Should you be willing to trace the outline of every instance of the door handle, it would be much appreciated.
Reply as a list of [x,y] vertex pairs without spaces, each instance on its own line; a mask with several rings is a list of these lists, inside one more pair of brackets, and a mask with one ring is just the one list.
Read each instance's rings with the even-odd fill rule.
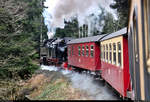
[[135,57],[137,63],[138,61],[138,54],[136,52]]

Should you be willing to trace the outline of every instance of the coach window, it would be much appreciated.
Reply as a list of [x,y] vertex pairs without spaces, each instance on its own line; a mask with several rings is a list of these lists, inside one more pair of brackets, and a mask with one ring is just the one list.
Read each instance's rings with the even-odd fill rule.
[[72,57],[74,54],[74,47],[72,45]]
[[82,56],[84,56],[84,44],[82,47]]
[[144,0],[144,6],[143,4],[144,8],[143,6],[144,10],[144,21],[145,27],[144,25],[145,31],[145,42],[146,50],[145,48],[146,53],[147,67],[149,69],[147,69],[150,75],[150,0]]
[[109,60],[111,64],[112,62],[112,47],[110,43],[109,45]]
[[149,52],[148,50],[149,56],[150,59],[150,1],[148,0],[146,1],[148,1],[147,6],[148,4],[148,10],[147,14],[149,14],[148,17],[148,27],[149,31],[148,32],[148,48]]
[[113,43],[113,63],[116,64],[116,45],[117,44]]
[[121,66],[122,66],[122,61],[121,58],[122,60],[121,53],[121,44],[122,43],[118,42],[118,65]]
[[86,46],[86,55],[88,58],[89,54],[89,48],[90,47]]
[[104,51],[104,62],[105,60],[105,45],[103,45]]
[[101,55],[103,61],[104,59],[104,48],[102,44],[101,52],[102,50],[101,54],[102,52],[102,57]]
[[[144,7],[145,5],[144,10],[144,18],[145,22],[144,20],[145,25],[144,29],[145,27],[145,36],[146,42],[145,40],[146,44],[146,55],[147,61],[148,59],[150,63],[150,1],[149,0],[145,0],[144,3],[145,4]],[[149,64],[148,66],[150,66]]]
[[100,56],[101,60],[103,59],[103,46],[101,44],[101,47],[100,52],[101,50],[100,54],[101,52]]
[[81,49],[79,45],[78,50],[78,55],[81,56]]
[[139,58],[138,49],[138,44],[139,40],[138,42],[138,36],[137,27],[138,27],[136,23],[137,23],[136,15],[134,15],[133,20],[133,37],[132,41],[133,39],[133,44],[134,54],[133,55],[136,62],[137,64],[139,62]]
[[91,45],[91,57],[94,57],[94,47],[95,46]]
[[108,61],[108,44],[106,44],[106,61]]
[[69,46],[68,50],[69,52],[69,56],[71,56],[71,50]]
[[[148,25],[144,25],[147,27],[145,27],[146,33],[146,37],[145,35],[146,39],[146,43],[147,47],[146,49],[148,49],[146,51],[147,59],[150,60],[150,1],[149,0],[145,0],[145,5],[146,7],[144,11],[145,11],[145,23]],[[149,64],[148,66],[150,66]]]

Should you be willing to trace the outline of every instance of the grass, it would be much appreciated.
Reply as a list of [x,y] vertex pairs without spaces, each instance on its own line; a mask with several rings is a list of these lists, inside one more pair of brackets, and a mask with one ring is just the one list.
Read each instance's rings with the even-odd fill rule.
[[[64,88],[67,87],[67,83],[63,81],[60,81],[56,83],[49,83],[44,89],[39,96],[35,97],[35,100],[50,100],[61,99],[65,99],[65,97],[62,97],[62,94]],[[61,90],[62,92],[60,92]]]
[[0,80],[0,99],[7,100],[15,100],[16,98],[16,96],[17,92],[22,88],[16,84],[16,81],[12,80]]
[[[21,89],[18,93],[19,97],[16,99],[24,98],[22,97],[26,96],[31,100],[70,100],[81,99],[82,96],[83,98],[83,93],[77,89],[74,89],[71,84],[66,77],[64,77],[58,72],[47,72],[49,73],[43,71],[42,74],[39,73],[32,76],[32,78],[25,82],[23,82]],[[30,92],[31,93],[27,94],[24,93],[29,91],[30,90]],[[35,89],[31,91],[32,90],[31,89]]]

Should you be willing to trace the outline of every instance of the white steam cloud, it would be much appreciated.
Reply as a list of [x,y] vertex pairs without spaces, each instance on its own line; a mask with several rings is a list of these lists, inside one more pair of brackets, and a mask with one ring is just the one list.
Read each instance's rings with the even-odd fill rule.
[[[108,89],[108,87],[107,86],[103,86],[102,83],[98,83],[94,82],[93,78],[89,76],[90,75],[81,74],[67,70],[61,70],[61,73],[71,79],[72,85],[75,88],[80,89],[80,90],[88,93],[90,99],[95,100],[118,100],[118,98],[117,97],[112,94],[114,94],[112,90]],[[52,66],[46,66],[42,65],[41,68],[42,70],[57,71],[58,71],[59,68]]]
[[51,67],[47,66],[41,65],[41,69],[44,70],[54,71],[58,71],[58,68],[54,66],[49,66]]
[[88,75],[84,74],[73,73],[72,75],[71,73],[71,80],[73,84],[73,87],[76,88],[81,89],[79,90],[85,91],[89,94],[90,98],[94,100],[119,100],[114,96],[113,95],[114,93],[110,90],[108,90],[108,87],[102,85],[102,83],[98,83],[94,82],[94,79]]
[[[99,5],[100,6],[104,8],[109,12],[114,13],[112,14],[116,17],[115,11],[110,8],[109,6],[112,2],[113,4],[113,0],[46,0],[46,3],[45,1],[44,5],[49,8],[46,8],[43,13],[45,20],[45,24],[47,25],[48,29],[49,32],[48,33],[49,38],[52,38],[55,33],[55,29],[59,27],[60,28],[64,28],[65,24],[64,25],[64,20],[68,20],[67,21],[72,19],[72,17],[76,17],[78,18],[79,26],[82,26],[84,24],[89,24],[89,21],[92,21],[86,19],[90,16],[88,15],[94,14],[96,15],[100,13]],[[49,33],[50,31],[52,33]],[[51,34],[53,35],[50,35]]]

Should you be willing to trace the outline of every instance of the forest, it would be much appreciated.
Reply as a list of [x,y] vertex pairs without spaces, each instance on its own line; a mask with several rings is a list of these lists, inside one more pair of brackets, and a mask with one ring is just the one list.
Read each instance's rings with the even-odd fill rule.
[[17,87],[14,83],[20,79],[26,79],[31,76],[33,72],[39,68],[39,61],[38,63],[39,57],[39,42],[41,32],[40,28],[42,27],[42,32],[43,34],[47,32],[47,29],[45,25],[44,26],[43,18],[41,15],[43,11],[42,0],[1,0],[0,3],[0,86],[3,90],[0,90],[0,99],[10,99],[10,96],[7,96],[7,91],[8,93],[10,92],[14,93],[15,87]]
[[[38,58],[39,60],[39,38],[41,33],[40,29],[42,25],[43,30],[42,32],[43,34],[47,32],[42,19],[41,16],[42,10],[43,8],[41,4],[42,0],[30,0],[32,1],[24,0],[11,0],[5,1],[7,0],[1,0],[0,7],[0,56],[0,78],[4,79],[2,78],[8,77],[12,78],[19,74],[23,74],[22,72],[32,73],[32,72],[38,68],[37,63],[36,65]],[[24,74],[20,76],[23,78]]]

